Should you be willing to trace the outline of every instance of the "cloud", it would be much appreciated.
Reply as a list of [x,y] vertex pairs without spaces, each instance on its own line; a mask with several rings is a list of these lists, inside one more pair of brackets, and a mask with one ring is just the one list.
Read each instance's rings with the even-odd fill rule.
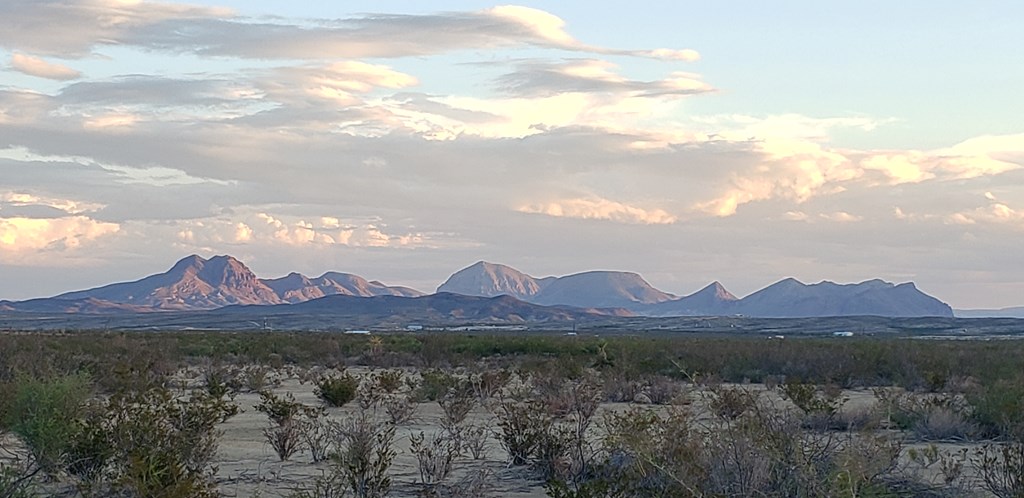
[[498,80],[499,89],[516,96],[542,97],[565,93],[617,93],[633,97],[676,96],[694,95],[715,91],[712,87],[701,80],[699,75],[681,72],[676,72],[666,79],[647,82],[626,79],[615,72],[617,66],[605,61],[589,59],[557,62],[535,61],[518,63],[516,71],[502,76]]
[[234,15],[230,10],[160,2],[147,2],[112,0],[8,0],[0,3],[0,18],[5,20],[4,30],[0,30],[0,46],[39,54],[66,57],[85,57],[98,45],[114,45],[133,44],[132,39],[151,29],[187,29],[190,22],[213,18],[229,18]]
[[6,192],[0,196],[0,209],[10,209],[10,207],[20,207],[43,206],[55,209],[67,214],[77,215],[85,213],[94,212],[104,207],[104,204],[36,195],[22,192]]
[[1018,209],[996,199],[987,192],[986,198],[991,196],[989,205],[950,214],[945,219],[947,223],[959,225],[972,225],[983,224],[1005,226],[1015,230],[1024,230],[1024,209]]
[[843,223],[847,223],[861,221],[865,218],[861,216],[856,215],[843,211],[839,211],[831,213],[823,213],[819,214],[819,218],[830,222]]
[[646,209],[618,202],[600,198],[577,198],[522,206],[517,209],[521,212],[568,218],[606,220],[620,223],[647,224],[671,224],[676,222],[678,218],[662,209]]
[[67,66],[55,63],[48,62],[40,58],[18,53],[14,53],[11,58],[10,67],[19,72],[33,76],[60,81],[64,81],[77,79],[82,76],[80,72]]
[[66,217],[45,219],[17,217],[0,218],[0,253],[0,257],[7,261],[16,260],[28,253],[44,250],[49,251],[62,251],[79,249],[85,245],[102,237],[118,232],[121,227],[117,224],[97,221],[86,216],[70,216]]
[[501,6],[473,12],[449,12],[415,15],[371,14],[343,19],[297,22],[280,19],[253,19],[241,17],[227,9],[157,2],[127,2],[116,0],[82,0],[67,2],[52,0],[13,0],[0,4],[0,17],[8,21],[0,36],[0,46],[42,54],[75,57],[87,56],[96,46],[111,45],[132,46],[175,53],[188,52],[206,55],[259,59],[294,59],[317,60],[420,56],[465,49],[487,49],[523,46],[535,46],[573,51],[683,61],[696,61],[700,55],[692,49],[665,49],[624,50],[586,45],[565,32],[563,20],[543,10],[519,6]]
[[[323,216],[319,218],[319,225],[300,219],[289,222],[266,213],[258,213],[255,217],[263,222],[263,229],[258,224],[251,227],[243,223],[236,224],[235,242],[264,242],[269,241],[295,246],[315,245],[328,246],[335,245],[355,247],[412,247],[430,244],[426,235],[418,233],[395,234],[386,232],[387,228],[376,222],[346,221],[335,217]],[[244,227],[244,241],[239,236]]]

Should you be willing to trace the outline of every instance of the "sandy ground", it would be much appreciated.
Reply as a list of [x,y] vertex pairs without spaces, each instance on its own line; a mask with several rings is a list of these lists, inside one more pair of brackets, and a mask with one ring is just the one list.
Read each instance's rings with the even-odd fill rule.
[[[305,448],[286,462],[280,462],[274,451],[265,441],[262,430],[269,425],[267,416],[253,408],[260,401],[257,394],[239,394],[235,400],[244,411],[222,425],[223,434],[216,463],[222,494],[231,497],[286,497],[300,486],[312,484],[313,480],[327,470],[330,464],[325,462],[313,463],[310,453]],[[484,459],[460,458],[454,463],[455,472],[448,480],[454,483],[471,471],[485,467],[490,474],[487,480],[491,485],[487,496],[517,498],[546,497],[540,482],[528,468],[506,466],[506,454],[493,434],[488,440],[488,448]],[[422,431],[428,435],[437,432],[442,412],[437,402],[425,402],[419,404],[412,422],[397,426],[394,447],[397,453],[389,472],[392,482],[392,497],[417,497],[419,474],[415,457],[409,450],[409,436]],[[277,393],[291,392],[297,401],[310,405],[321,405],[320,400],[314,395],[312,386],[290,378],[273,391]],[[477,406],[466,421],[475,424],[488,423],[493,426],[493,416],[486,409]],[[341,419],[359,410],[357,403],[353,402],[343,408],[328,408],[328,418]],[[387,416],[381,413],[382,421]]]
[[[235,399],[244,411],[222,425],[223,435],[219,449],[218,473],[222,494],[233,497],[285,497],[303,485],[309,485],[328,468],[328,463],[313,463],[308,450],[302,450],[287,462],[280,462],[273,450],[265,441],[261,430],[269,425],[266,415],[252,408],[260,400],[257,394],[241,394]],[[487,480],[490,485],[488,495],[497,498],[534,498],[546,496],[539,478],[527,467],[508,467],[506,452],[492,434],[485,460],[461,458],[455,462],[455,474],[448,480],[453,483],[468,472],[484,467],[490,474]],[[415,456],[409,451],[409,436],[423,431],[428,435],[437,431],[442,412],[437,402],[419,403],[413,422],[397,426],[394,448],[398,451],[391,468],[392,497],[417,497],[419,477]],[[280,393],[291,392],[297,401],[311,405],[320,405],[310,384],[302,384],[290,378],[274,391]],[[855,390],[842,393],[848,399],[843,410],[868,410],[877,402],[871,390]],[[477,406],[467,421],[474,424],[488,424],[495,428],[494,416],[484,408]],[[328,416],[334,419],[344,418],[359,409],[354,402],[345,407],[328,409]],[[625,410],[629,404],[603,404],[601,410]],[[777,392],[766,390],[765,395],[774,402],[783,403]],[[962,445],[939,443],[938,448],[957,451]],[[915,470],[931,477],[937,468]],[[928,443],[906,446],[924,450]],[[764,386],[754,385],[746,388],[764,390]],[[650,406],[657,411],[666,407]],[[904,458],[904,465],[913,465]],[[594,419],[600,420],[600,412]]]
[[[216,462],[218,484],[223,497],[286,497],[302,487],[312,485],[314,479],[327,471],[330,463],[314,463],[308,450],[303,449],[286,462],[281,462],[264,437],[262,430],[270,425],[267,416],[254,408],[261,398],[256,393],[242,393],[235,398],[242,411],[219,427],[222,432]],[[454,474],[448,481],[454,483],[471,472],[486,472],[489,487],[486,496],[498,498],[536,498],[546,496],[539,477],[527,467],[509,467],[506,453],[493,434],[489,438],[485,458],[478,460],[463,456],[456,461]],[[413,420],[397,427],[394,445],[396,456],[390,469],[392,496],[397,498],[418,496],[420,478],[415,456],[409,450],[411,434],[425,433],[429,435],[438,431],[442,412],[437,402],[425,402],[419,404]],[[273,390],[278,394],[291,393],[298,402],[318,407],[322,403],[314,394],[312,384],[290,377]],[[855,390],[842,393],[848,399],[843,411],[867,411],[877,402],[871,390]],[[906,468],[930,479],[938,478],[938,467],[920,468],[906,459],[907,449],[925,450],[931,443],[914,443],[904,445],[902,461]],[[466,422],[496,428],[494,416],[483,407],[477,406]],[[357,403],[353,402],[343,408],[327,408],[328,418],[341,420],[359,410]],[[973,452],[978,444],[935,443],[940,450],[956,452],[964,447]],[[620,411],[628,408],[629,404],[604,404],[600,409]],[[777,392],[766,390],[764,396],[776,403],[783,403]],[[764,386],[751,385],[744,388],[763,390]],[[693,409],[700,410],[699,395]],[[10,437],[4,447],[12,448]],[[666,407],[650,406],[657,411]],[[385,420],[386,416],[381,410],[380,419]],[[602,419],[599,412],[594,421]],[[964,467],[970,472],[969,463]]]

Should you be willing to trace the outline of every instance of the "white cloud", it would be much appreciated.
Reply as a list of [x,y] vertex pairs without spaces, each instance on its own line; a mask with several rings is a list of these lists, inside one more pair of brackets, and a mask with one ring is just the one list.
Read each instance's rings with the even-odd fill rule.
[[647,209],[601,198],[576,198],[521,206],[517,210],[524,213],[542,214],[554,217],[606,220],[622,223],[643,224],[671,224],[676,222],[678,218],[664,210],[659,208]]
[[527,7],[511,5],[505,5],[489,9],[483,12],[499,19],[506,19],[530,32],[533,37],[554,45],[567,46],[575,45],[579,43],[564,31],[565,22],[560,18],[542,10]]
[[37,206],[45,206],[64,211],[65,213],[74,215],[96,211],[104,207],[104,204],[97,203],[43,196],[22,192],[7,192],[0,195],[0,207],[6,205],[18,207]]
[[839,211],[831,213],[823,213],[819,214],[819,218],[830,222],[843,223],[847,223],[861,221],[864,219],[862,216],[856,215],[843,211]]
[[70,67],[55,63],[49,62],[39,58],[19,53],[13,53],[10,64],[12,69],[22,73],[42,78],[63,81],[78,79],[82,76],[80,72]]
[[97,221],[86,216],[67,216],[69,217],[47,219],[18,217],[0,218],[0,257],[7,261],[16,260],[37,251],[46,250],[66,251],[78,249],[99,238],[118,232],[120,228],[118,224]]
[[235,242],[247,242],[252,240],[254,233],[253,229],[250,226],[243,222],[238,222],[236,225],[236,229],[234,239]]
[[89,0],[67,1],[43,0],[9,0],[0,3],[0,18],[5,20],[4,29],[0,31],[0,45],[39,54],[67,57],[82,57],[87,55],[95,45],[128,44],[146,29],[152,29],[166,22],[170,22],[169,30],[184,26],[172,24],[215,18],[230,18],[233,14],[231,10],[161,2],[142,2],[115,0]]
[[957,212],[947,216],[946,221],[952,224],[968,225],[985,224],[1006,226],[1016,230],[1024,230],[1024,209],[1016,209],[1002,202],[993,201],[990,205],[976,208],[972,210]]
[[809,219],[809,216],[805,212],[799,211],[788,211],[783,214],[783,218],[787,220],[794,221],[805,221]]
[[409,15],[376,14],[319,22],[290,21],[286,19],[250,19],[239,17],[231,10],[160,2],[126,2],[118,0],[83,0],[72,2],[14,0],[0,3],[0,17],[8,21],[0,36],[0,46],[41,54],[80,57],[87,56],[96,46],[111,45],[132,46],[175,53],[191,51],[197,54],[262,59],[294,59],[321,60],[432,55],[456,50],[528,46],[535,46],[582,52],[694,62],[700,55],[692,49],[666,49],[622,50],[585,44],[566,33],[564,20],[543,10],[519,6],[500,6],[480,11]]

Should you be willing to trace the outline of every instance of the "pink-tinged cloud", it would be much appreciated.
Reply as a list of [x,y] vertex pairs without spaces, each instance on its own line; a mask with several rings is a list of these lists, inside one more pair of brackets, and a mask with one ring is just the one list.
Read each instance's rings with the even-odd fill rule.
[[47,79],[62,81],[72,80],[80,78],[82,75],[79,71],[64,65],[49,62],[39,58],[19,53],[14,53],[11,58],[10,67],[16,71],[29,75]]
[[27,252],[31,252],[47,249],[67,250],[79,248],[84,244],[104,236],[118,232],[120,228],[118,224],[97,221],[85,216],[67,216],[69,217],[42,219],[20,217],[0,218],[0,258],[6,259]]
[[678,218],[664,210],[656,208],[647,209],[601,198],[576,198],[522,206],[517,210],[524,213],[539,214],[555,217],[606,220],[620,223],[637,224],[671,224],[676,222]]

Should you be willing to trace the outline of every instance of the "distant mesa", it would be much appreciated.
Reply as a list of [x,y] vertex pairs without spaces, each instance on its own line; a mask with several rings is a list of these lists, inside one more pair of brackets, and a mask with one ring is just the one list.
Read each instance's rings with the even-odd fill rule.
[[[404,312],[408,319],[439,320],[480,320],[495,323],[520,323],[524,321],[572,320],[597,316],[732,316],[795,318],[841,316],[920,317],[953,317],[950,306],[918,290],[913,283],[895,284],[876,279],[854,284],[839,284],[827,281],[809,285],[789,277],[740,299],[716,281],[694,293],[681,297],[656,289],[637,273],[618,271],[591,271],[556,277],[536,278],[509,266],[481,261],[454,273],[431,296],[407,287],[385,285],[350,273],[328,272],[314,279],[295,272],[276,279],[260,279],[240,261],[224,254],[207,259],[193,254],[177,262],[168,271],[137,280],[62,294],[55,297],[16,302],[0,301],[0,311],[23,311],[57,313],[134,313],[173,310],[177,311],[250,309],[254,306],[266,307],[266,313],[311,313],[390,317],[397,321]],[[999,316],[1022,316],[1024,308],[1003,310]]]
[[866,315],[893,317],[922,317],[926,316],[953,317],[952,309],[945,303],[918,290],[913,283],[895,284],[876,279],[854,284],[837,284],[829,281],[808,285],[793,279],[786,279],[747,296],[736,303],[738,312],[747,316],[788,318],[793,317],[855,316]]
[[956,310],[954,312],[955,316],[962,318],[1020,318],[1024,319],[1024,305],[1017,307],[1013,307],[997,309],[978,309]]
[[537,279],[508,266],[493,263],[479,262],[455,273],[437,291],[486,296],[505,294],[537,304],[585,307],[618,307],[649,316],[712,316],[741,315],[753,317],[795,317],[854,316],[915,317],[926,316],[953,317],[952,309],[946,304],[918,290],[913,283],[895,284],[876,279],[854,284],[837,284],[829,282],[807,285],[793,278],[784,279],[739,300],[717,281],[690,295],[679,297],[656,289],[637,274],[628,272],[598,271]]
[[535,278],[508,266],[481,261],[457,272],[439,287],[436,291],[468,295],[487,296],[506,295],[532,303],[546,305],[560,305],[593,308],[620,308],[639,310],[646,305],[668,301],[677,297],[657,290],[636,273],[611,271],[592,271],[560,277]]
[[298,273],[293,273],[277,279],[262,280],[264,284],[271,288],[282,301],[288,303],[298,303],[333,295],[342,295],[364,297],[381,296],[385,295],[411,297],[423,295],[423,293],[406,287],[390,287],[376,281],[371,282],[360,276],[346,273],[329,272],[319,277],[312,279]]

